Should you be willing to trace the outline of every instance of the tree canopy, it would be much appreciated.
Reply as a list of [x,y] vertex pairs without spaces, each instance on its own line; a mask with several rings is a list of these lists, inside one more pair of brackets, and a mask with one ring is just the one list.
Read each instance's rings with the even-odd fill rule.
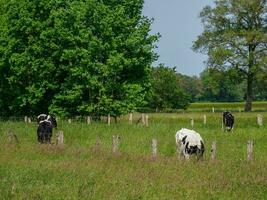
[[190,102],[190,97],[182,88],[178,78],[174,68],[172,68],[166,67],[162,64],[157,67],[153,68],[152,75],[152,93],[149,99],[149,106],[158,110],[162,110],[170,108],[175,109],[183,109],[187,108]]
[[239,77],[246,80],[246,101],[245,110],[250,111],[251,110],[253,83],[255,80],[257,74],[266,72],[267,60],[267,10],[266,0],[216,0],[214,8],[208,6],[203,9],[200,16],[204,25],[204,31],[197,39],[194,43],[193,49],[208,54],[208,61],[207,63],[210,68],[227,69],[235,70]]
[[153,50],[159,35],[149,35],[150,27],[152,21],[142,16],[143,0],[124,0],[120,1],[102,0],[72,0],[60,1],[48,0],[17,0],[9,1],[1,0],[0,27],[0,71],[1,75],[0,86],[0,112],[4,115],[10,115],[37,114],[43,112],[51,112],[62,116],[75,115],[85,115],[89,114],[99,116],[108,114],[118,116],[144,104],[145,95],[150,89],[150,83],[151,63],[157,58]]

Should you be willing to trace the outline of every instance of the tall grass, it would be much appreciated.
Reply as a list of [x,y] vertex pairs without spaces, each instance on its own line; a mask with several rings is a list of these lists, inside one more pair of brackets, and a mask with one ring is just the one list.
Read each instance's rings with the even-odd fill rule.
[[[65,139],[65,146],[47,145],[37,144],[35,123],[27,124],[23,122],[13,122],[9,121],[0,123],[0,199],[267,199],[267,127],[265,123],[263,127],[258,127],[256,120],[257,113],[235,113],[236,123],[233,133],[226,133],[221,131],[221,113],[207,113],[207,125],[203,124],[203,113],[196,113],[174,114],[149,114],[149,127],[145,127],[139,124],[129,125],[127,121],[127,116],[122,117],[117,124],[112,123],[110,127],[104,122],[88,124],[81,122],[76,122],[69,124],[65,121],[59,121],[59,130],[63,130]],[[190,118],[194,118],[194,129],[202,135],[206,148],[203,162],[198,162],[193,159],[187,162],[178,161],[176,154],[174,134],[181,127],[191,128]],[[246,159],[246,144],[251,138],[254,142],[254,161],[249,163]],[[115,134],[120,136],[119,156],[111,153],[112,138]],[[8,143],[6,133],[9,129],[16,133],[20,141],[19,145]],[[158,141],[158,156],[156,160],[152,159],[151,152],[151,139],[155,137]],[[217,159],[214,163],[210,161],[210,154],[211,144],[215,139],[217,143]],[[101,141],[99,146],[95,145],[97,137]],[[134,114],[134,122],[141,116]],[[262,113],[265,120],[267,114]]]

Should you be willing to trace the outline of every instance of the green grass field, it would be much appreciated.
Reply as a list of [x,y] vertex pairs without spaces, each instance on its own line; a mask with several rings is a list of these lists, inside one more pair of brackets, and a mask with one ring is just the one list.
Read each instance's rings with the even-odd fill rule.
[[[243,102],[202,102],[200,103],[191,103],[189,107],[188,106],[188,111],[199,111],[201,112],[206,111],[211,112],[213,107],[215,112],[221,112],[227,110],[239,112],[240,111],[244,111],[244,107],[245,103]],[[252,105],[252,111],[267,111],[267,102],[265,101],[261,101],[259,102],[253,102]]]
[[[69,124],[65,121],[59,121],[58,130],[64,131],[64,146],[48,145],[41,145],[36,142],[36,123],[25,124],[24,122],[0,122],[0,199],[119,199],[228,199],[267,199],[267,130],[266,121],[267,113],[261,113],[264,118],[264,127],[258,127],[256,119],[257,113],[234,113],[236,120],[234,131],[230,133],[221,132],[221,113],[205,113],[199,112],[194,113],[150,114],[148,128],[141,125],[128,125],[128,116],[120,118],[117,124],[112,123],[110,127],[104,122],[93,123],[89,125],[79,121]],[[203,161],[199,162],[193,159],[185,162],[177,160],[174,134],[182,127],[191,128],[190,117],[194,118],[194,130],[198,131],[203,137],[206,149]],[[246,156],[246,145],[248,140],[253,140],[254,144],[253,161],[248,163]],[[112,143],[112,135],[120,135],[119,155],[113,155],[111,151]],[[151,139],[155,137],[158,141],[158,156],[154,160],[151,155]],[[7,130],[12,130],[19,137],[19,144],[9,143],[7,139]],[[215,139],[217,144],[216,162],[210,161],[211,144]],[[207,114],[207,124],[203,125],[203,114]],[[137,112],[134,116],[134,122],[141,116]],[[100,146],[95,145],[97,138],[100,138]]]

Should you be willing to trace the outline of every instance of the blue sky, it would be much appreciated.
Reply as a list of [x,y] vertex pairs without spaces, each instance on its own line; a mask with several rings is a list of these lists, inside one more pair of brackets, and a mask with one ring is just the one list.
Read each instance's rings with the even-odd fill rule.
[[188,75],[198,75],[205,67],[204,61],[207,59],[206,55],[193,52],[191,48],[194,40],[202,33],[203,29],[199,15],[200,12],[205,5],[212,5],[213,0],[145,0],[143,11],[143,15],[155,19],[151,27],[152,29],[151,34],[160,32],[161,36],[158,43],[156,51],[159,55],[159,59],[154,65],[161,63],[165,64],[167,66],[177,68],[177,72]]

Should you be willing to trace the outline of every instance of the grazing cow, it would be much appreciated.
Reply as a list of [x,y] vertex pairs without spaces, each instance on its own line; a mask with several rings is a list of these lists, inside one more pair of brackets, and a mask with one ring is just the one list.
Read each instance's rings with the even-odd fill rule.
[[204,145],[203,140],[199,133],[198,133],[193,130],[182,128],[181,130],[177,131],[175,136],[176,140],[176,144],[178,148],[179,154],[180,152],[179,156],[183,156],[182,155],[187,159],[189,159],[190,155],[196,155],[198,159],[203,157],[203,156],[205,149]]
[[53,128],[57,128],[57,123],[55,117],[50,115],[42,114],[37,117],[38,128],[37,129],[37,137],[39,142],[42,143],[51,143],[51,140]]
[[38,125],[37,132],[38,141],[41,143],[51,143],[51,140],[53,127],[52,123],[46,119],[47,120],[44,120],[40,121]]
[[229,111],[225,111],[223,114],[223,124],[227,131],[231,131],[233,129],[234,121],[234,117]]

